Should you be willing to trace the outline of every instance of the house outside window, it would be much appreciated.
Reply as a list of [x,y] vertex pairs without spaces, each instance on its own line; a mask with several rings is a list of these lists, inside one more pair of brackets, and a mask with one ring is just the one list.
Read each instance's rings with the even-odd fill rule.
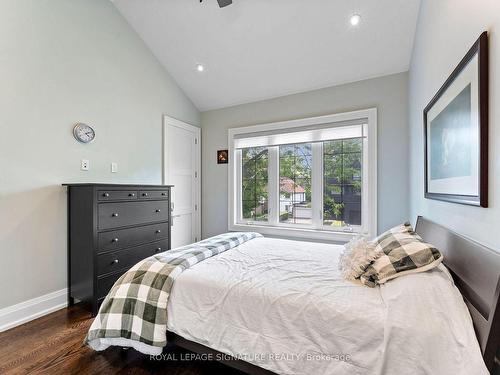
[[292,237],[346,241],[358,234],[374,236],[376,232],[376,109],[353,112],[285,122],[230,129],[229,140],[230,163],[229,168],[229,230],[251,230],[267,234]]

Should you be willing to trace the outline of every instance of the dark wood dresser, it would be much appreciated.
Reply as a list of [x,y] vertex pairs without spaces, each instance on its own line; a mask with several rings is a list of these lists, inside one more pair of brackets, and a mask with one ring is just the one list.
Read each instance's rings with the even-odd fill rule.
[[75,299],[86,303],[90,308],[92,315],[95,316],[102,301],[116,280],[128,269],[142,259],[170,249],[170,226],[171,220],[170,207],[171,187],[163,185],[69,184],[65,184],[68,190],[68,304],[73,305]]

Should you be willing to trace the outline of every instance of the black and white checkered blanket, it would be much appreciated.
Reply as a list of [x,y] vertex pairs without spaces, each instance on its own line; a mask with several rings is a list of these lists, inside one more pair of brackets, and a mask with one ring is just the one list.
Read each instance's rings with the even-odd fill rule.
[[167,318],[167,308],[168,298],[175,278],[186,269],[208,258],[226,251],[261,235],[253,232],[234,232],[220,235],[186,246],[165,252],[148,258],[138,263],[118,279],[101,305],[99,312],[89,330],[84,342],[95,350],[103,350],[112,345],[131,347],[145,354],[159,355],[166,344]]

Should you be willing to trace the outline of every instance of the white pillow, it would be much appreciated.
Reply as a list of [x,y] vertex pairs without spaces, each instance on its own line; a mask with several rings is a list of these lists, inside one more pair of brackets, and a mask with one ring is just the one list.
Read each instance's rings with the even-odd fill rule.
[[339,260],[339,269],[341,272],[344,279],[352,281],[358,279],[365,271],[368,266],[383,253],[375,251],[375,244],[371,242],[366,241],[366,239],[362,237],[356,237],[347,243],[344,250],[341,254]]

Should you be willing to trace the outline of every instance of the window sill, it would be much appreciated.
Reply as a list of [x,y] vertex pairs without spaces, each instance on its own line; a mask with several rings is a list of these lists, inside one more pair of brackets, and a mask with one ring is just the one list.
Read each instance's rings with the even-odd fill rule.
[[229,231],[250,231],[257,232],[264,235],[304,240],[324,241],[346,243],[360,234],[358,233],[354,232],[340,232],[323,230],[319,230],[299,228],[280,227],[254,224],[229,224]]

